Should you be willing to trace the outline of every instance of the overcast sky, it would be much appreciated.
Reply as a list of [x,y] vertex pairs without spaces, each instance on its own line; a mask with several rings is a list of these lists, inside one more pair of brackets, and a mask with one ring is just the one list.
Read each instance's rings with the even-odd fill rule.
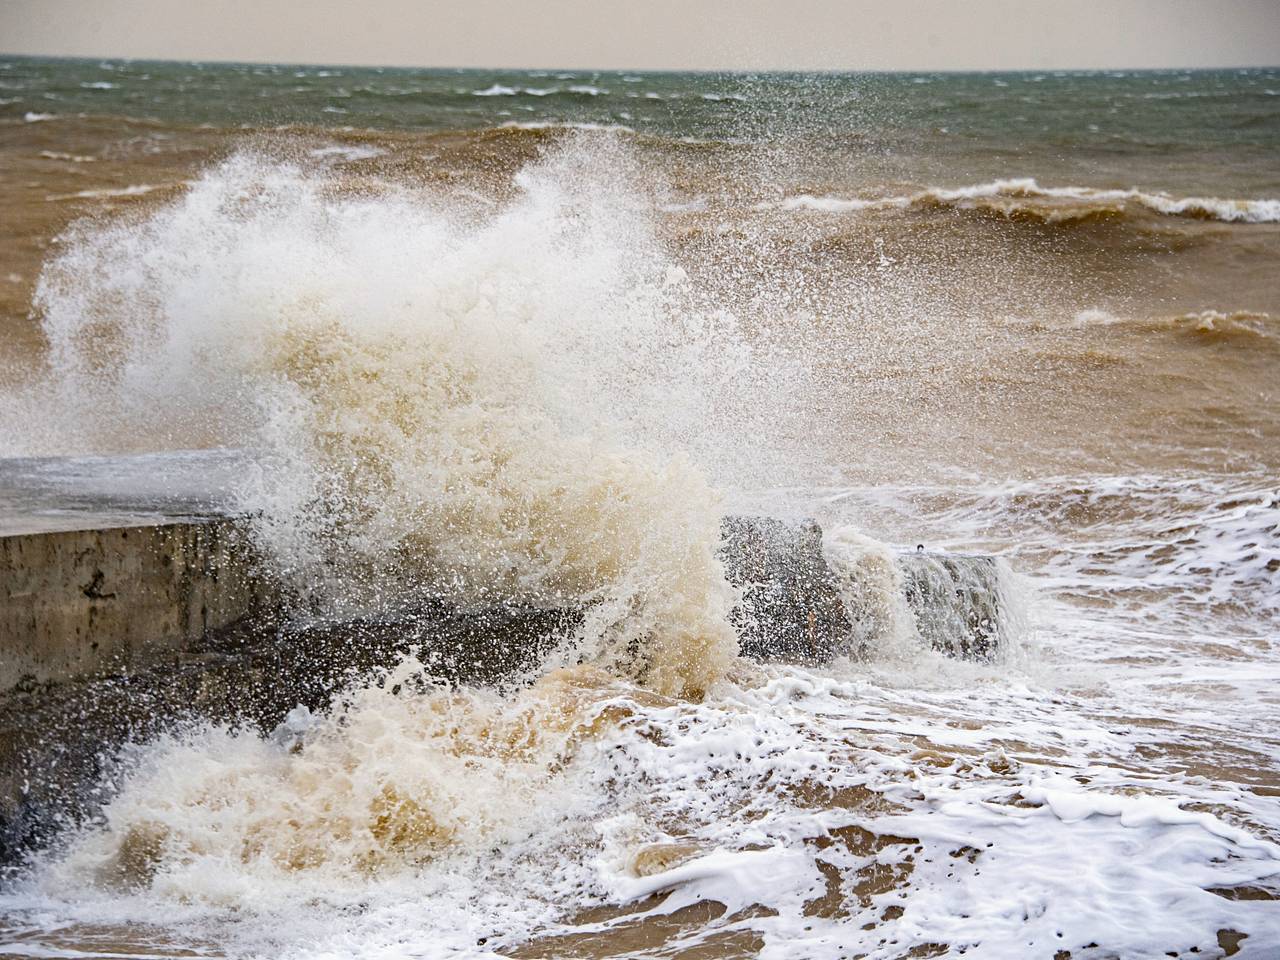
[[58,55],[438,66],[694,69],[980,69],[1280,65],[1280,0],[451,0],[38,0],[0,0],[0,52]]

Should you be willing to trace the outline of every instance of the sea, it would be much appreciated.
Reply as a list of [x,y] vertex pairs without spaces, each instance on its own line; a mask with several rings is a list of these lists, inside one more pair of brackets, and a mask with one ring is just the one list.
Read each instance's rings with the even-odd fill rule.
[[[442,70],[0,57],[0,458],[208,452],[235,461],[229,493],[310,616],[355,617],[431,593],[465,606],[499,602],[585,610],[575,634],[518,681],[476,687],[439,676],[426,654],[354,685],[326,712],[292,714],[287,732],[190,722],[120,751],[97,812],[6,873],[0,893],[0,955],[47,958],[960,958],[984,960],[1280,958],[1280,70],[833,74]],[[876,606],[875,629],[828,663],[757,662],[741,656],[719,543],[721,518],[744,513],[820,523],[828,562],[846,573],[849,608]],[[997,654],[973,663],[939,653],[906,603],[897,555],[917,548],[997,558],[1002,639]]]

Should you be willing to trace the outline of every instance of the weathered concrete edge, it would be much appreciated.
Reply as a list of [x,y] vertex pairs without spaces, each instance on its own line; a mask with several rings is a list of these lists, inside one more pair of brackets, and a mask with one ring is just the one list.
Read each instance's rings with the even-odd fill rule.
[[160,524],[0,536],[0,694],[22,683],[62,682],[90,676],[126,673],[159,665],[199,643],[211,632],[274,608],[275,597],[240,520],[229,517],[212,517]]

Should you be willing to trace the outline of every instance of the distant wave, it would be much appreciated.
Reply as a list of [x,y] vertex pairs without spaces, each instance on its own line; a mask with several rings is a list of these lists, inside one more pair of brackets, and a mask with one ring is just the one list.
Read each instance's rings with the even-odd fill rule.
[[1242,310],[1225,311],[1209,309],[1159,317],[1136,318],[1119,316],[1103,310],[1090,309],[1081,311],[1073,317],[1073,326],[1084,329],[1094,328],[1123,327],[1154,332],[1169,332],[1189,336],[1206,343],[1237,343],[1254,347],[1268,342],[1274,347],[1280,339],[1280,324],[1276,318],[1265,312]]
[[331,144],[309,150],[310,156],[324,160],[354,161],[373,158],[383,155],[385,151],[375,147],[364,145],[353,145]]
[[525,96],[543,97],[566,94],[581,96],[598,96],[610,93],[607,89],[585,84],[578,84],[565,87],[512,87],[496,83],[484,89],[471,91],[471,95],[479,97],[514,96]]
[[913,194],[874,198],[847,198],[802,194],[760,207],[838,213],[866,210],[939,206],[984,210],[1008,216],[1059,222],[1123,215],[1129,203],[1162,215],[1228,222],[1261,223],[1280,222],[1280,199],[1226,199],[1214,197],[1178,197],[1162,192],[1149,192],[1138,189],[1103,189],[1073,186],[1043,188],[1031,177],[996,181],[952,189],[932,187]]
[[554,120],[545,121],[505,121],[500,127],[506,129],[531,130],[573,130],[604,131],[628,133],[635,133],[634,129],[625,125],[619,124]]
[[53,195],[45,198],[49,201],[59,201],[73,199],[100,199],[130,197],[143,195],[161,189],[161,185],[138,184],[116,189],[88,189],[69,194]]
[[58,161],[62,161],[78,163],[96,162],[99,158],[92,156],[81,155],[55,151],[43,150],[39,154],[41,158]]

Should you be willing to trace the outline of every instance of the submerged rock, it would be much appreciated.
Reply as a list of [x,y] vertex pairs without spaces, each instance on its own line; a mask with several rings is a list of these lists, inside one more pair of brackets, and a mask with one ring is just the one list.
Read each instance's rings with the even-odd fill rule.
[[722,556],[729,581],[741,590],[742,601],[732,615],[744,656],[812,664],[830,660],[836,654],[847,651],[853,630],[835,577],[823,554],[823,531],[815,521],[793,524],[769,517],[732,516],[722,522]]
[[1000,652],[1001,595],[1000,572],[995,558],[986,556],[914,553],[901,555],[898,559],[905,599],[914,616],[918,632],[936,651],[967,660],[990,661]]
[[741,590],[742,602],[732,613],[744,656],[813,665],[840,655],[859,657],[871,655],[875,635],[894,630],[894,616],[910,618],[904,628],[943,654],[969,660],[989,661],[999,653],[1001,613],[1000,571],[994,557],[923,552],[891,554],[881,545],[873,563],[837,570],[825,550],[822,529],[814,520],[792,523],[768,517],[732,516],[722,521],[722,556],[729,581]]

